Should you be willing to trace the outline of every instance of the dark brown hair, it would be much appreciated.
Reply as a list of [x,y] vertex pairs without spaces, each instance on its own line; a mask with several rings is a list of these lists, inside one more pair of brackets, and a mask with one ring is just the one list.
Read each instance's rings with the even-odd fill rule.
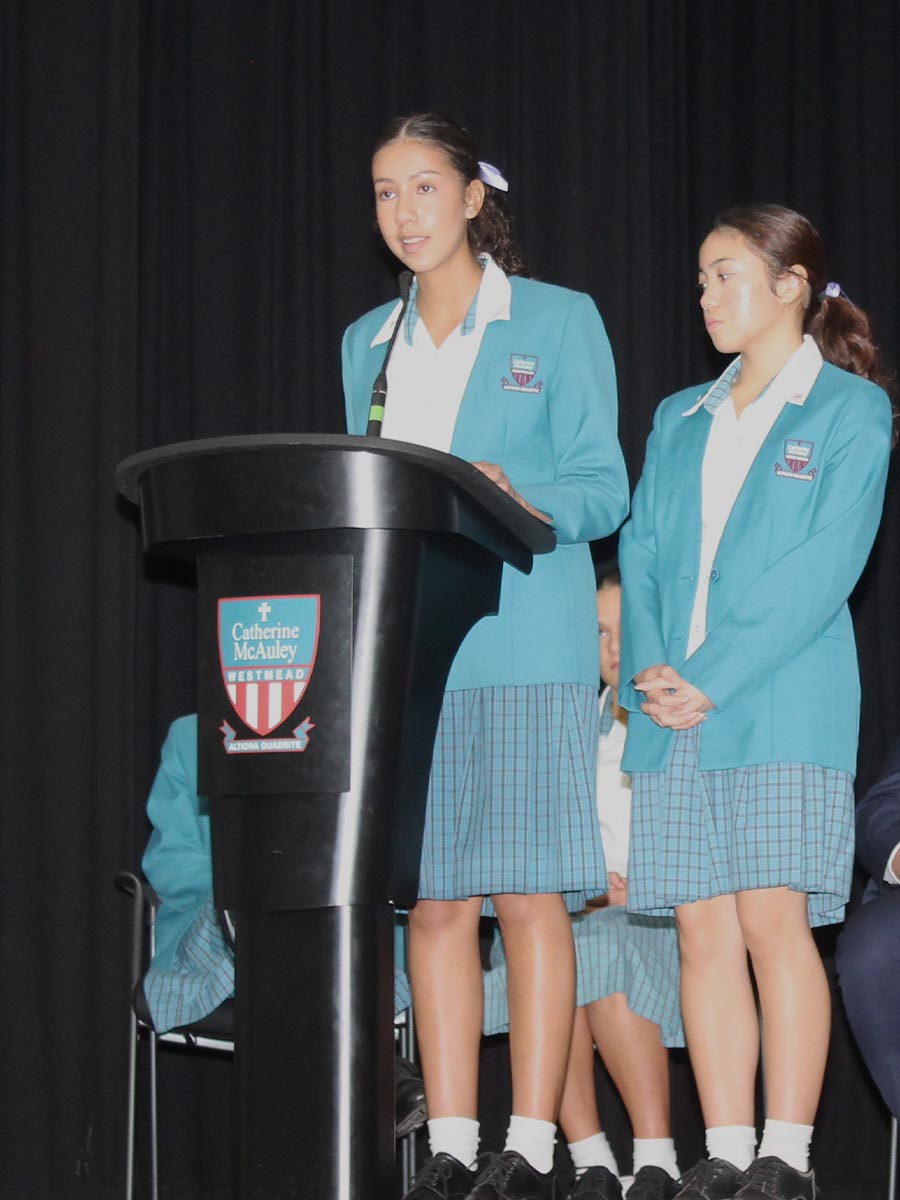
[[608,588],[622,586],[621,575],[617,559],[613,559],[602,563],[594,563],[596,587],[598,591]]
[[824,244],[819,233],[807,219],[792,209],[772,204],[752,204],[733,207],[719,214],[712,225],[715,231],[732,231],[743,237],[766,264],[772,285],[795,265],[805,268],[808,280],[808,291],[803,330],[814,338],[825,360],[854,374],[870,380],[890,392],[895,382],[883,363],[866,313],[842,294],[834,296],[824,294],[828,279]]
[[[384,129],[376,142],[373,154],[391,142],[403,139],[430,143],[443,151],[466,185],[481,176],[474,135],[451,118],[439,113],[427,112],[394,118]],[[524,258],[512,235],[511,222],[503,193],[485,182],[485,199],[479,214],[468,223],[469,242],[475,253],[489,253],[500,268],[509,275],[525,275],[526,271]]]

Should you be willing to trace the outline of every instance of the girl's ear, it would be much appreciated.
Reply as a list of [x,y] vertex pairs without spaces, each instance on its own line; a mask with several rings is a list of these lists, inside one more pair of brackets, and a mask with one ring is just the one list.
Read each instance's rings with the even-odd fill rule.
[[485,185],[481,180],[475,179],[468,184],[464,193],[465,215],[469,221],[477,217],[483,205],[485,197]]
[[786,304],[790,305],[805,299],[809,285],[807,269],[801,264],[794,264],[786,270],[777,281],[775,288],[776,295]]

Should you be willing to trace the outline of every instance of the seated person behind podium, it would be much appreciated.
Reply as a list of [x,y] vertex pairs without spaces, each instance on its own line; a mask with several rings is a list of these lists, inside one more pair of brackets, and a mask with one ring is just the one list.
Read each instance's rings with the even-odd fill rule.
[[[568,1200],[622,1200],[618,1166],[600,1123],[595,1087],[593,1050],[595,1044],[624,1102],[634,1132],[634,1177],[625,1200],[668,1200],[677,1193],[679,1172],[671,1133],[668,1047],[684,1046],[679,994],[679,952],[674,918],[635,916],[625,909],[631,801],[629,777],[620,771],[628,714],[617,703],[621,624],[621,581],[614,564],[598,569],[597,613],[600,638],[600,675],[605,686],[599,697],[600,733],[597,761],[597,801],[609,883],[604,905],[573,917],[577,967],[577,1005],[571,1051],[559,1117],[576,1170],[576,1182]],[[497,1034],[508,1029],[504,959],[500,938],[495,938],[491,970],[485,974],[485,1034]]]
[[869,1070],[891,1112],[900,1118],[900,739],[895,744],[878,781],[856,808],[856,856],[871,877],[862,905],[849,918],[838,942],[837,963],[840,985],[850,1023]]
[[[427,806],[418,904],[410,911],[410,972],[427,1100],[431,1153],[406,1200],[512,1200],[553,1196],[553,1147],[574,1011],[574,949],[567,905],[577,910],[606,880],[593,794],[597,729],[594,585],[588,541],[614,532],[627,512],[627,481],[618,441],[614,367],[603,324],[590,297],[526,278],[503,205],[506,183],[494,168],[478,161],[471,134],[446,117],[431,113],[393,121],[377,144],[372,165],[376,219],[386,246],[416,276],[388,370],[383,436],[452,453],[473,463],[531,514],[552,522],[559,543],[552,553],[536,558],[530,576],[504,567],[499,615],[482,618],[465,638],[450,671],[436,738]],[[483,997],[478,928],[484,899],[503,929],[510,973],[513,1111],[504,1152],[478,1160],[478,1067]],[[372,389],[401,310],[389,303],[360,318],[344,335],[343,368],[348,430],[366,433]]]
[[[214,906],[208,801],[197,793],[197,716],[193,714],[174,720],[163,745],[160,765],[148,798],[147,813],[153,828],[142,862],[142,870],[161,901],[156,920],[156,939],[154,957],[144,979],[144,991],[155,1029],[160,1033],[203,1019],[234,993],[234,959],[232,947],[225,938]],[[398,1132],[407,1132],[418,1123],[412,1110],[422,1105],[409,1084],[411,1065],[398,1065]],[[405,972],[398,966],[395,970],[395,1012],[404,1011],[411,1001]]]

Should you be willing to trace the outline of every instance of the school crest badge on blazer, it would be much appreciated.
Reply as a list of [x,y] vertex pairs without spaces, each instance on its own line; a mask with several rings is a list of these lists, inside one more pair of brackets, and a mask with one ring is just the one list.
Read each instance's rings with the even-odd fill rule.
[[520,354],[511,354],[509,359],[510,365],[510,373],[515,381],[513,384],[506,376],[502,377],[501,384],[504,390],[536,394],[541,392],[543,385],[543,381],[534,382],[539,362],[539,356]]
[[814,446],[814,442],[792,439],[787,439],[784,444],[784,456],[786,468],[776,461],[775,470],[776,476],[811,482],[815,479],[817,472],[815,467],[805,472],[812,457]]

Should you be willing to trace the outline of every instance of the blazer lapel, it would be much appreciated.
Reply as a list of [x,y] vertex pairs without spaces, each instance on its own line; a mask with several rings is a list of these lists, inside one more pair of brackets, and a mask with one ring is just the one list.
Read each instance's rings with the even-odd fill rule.
[[[494,426],[497,414],[497,406],[494,397],[499,394],[502,370],[494,371],[494,360],[503,335],[508,332],[508,321],[492,321],[486,327],[480,349],[472,369],[459,409],[450,448],[451,453],[469,461],[485,457],[489,430],[494,440],[497,432]],[[505,444],[505,430],[501,438]],[[497,376],[495,385],[493,374]]]
[[[683,418],[671,449],[664,451],[667,461],[657,466],[657,475],[655,504],[658,512],[665,505],[666,525],[676,539],[690,538],[694,540],[689,561],[699,563],[700,539],[702,520],[702,465],[713,417],[702,407],[698,412]],[[668,479],[672,479],[672,487],[667,486]]]
[[792,437],[808,432],[812,415],[810,408],[811,392],[804,406],[786,402],[762,444],[750,468],[727,521],[720,544],[719,553],[728,553],[728,542],[731,537],[742,537],[748,531],[759,527],[768,490],[772,488],[772,479],[776,464],[784,461],[784,443]]

